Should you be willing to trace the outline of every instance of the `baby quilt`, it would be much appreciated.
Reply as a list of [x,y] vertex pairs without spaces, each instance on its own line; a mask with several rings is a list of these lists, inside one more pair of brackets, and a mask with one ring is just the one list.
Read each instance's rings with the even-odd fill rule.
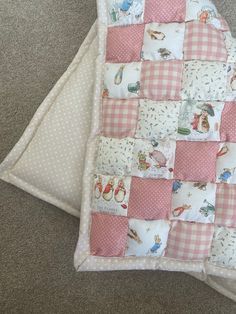
[[75,255],[75,266],[79,270],[157,269],[200,272],[230,278],[236,278],[236,205],[236,127],[234,122],[236,115],[236,45],[232,38],[227,24],[219,14],[210,0],[184,0],[172,1],[136,0],[130,1],[98,0],[99,25],[99,57],[97,61],[92,130],[88,144],[81,215],[80,235]]

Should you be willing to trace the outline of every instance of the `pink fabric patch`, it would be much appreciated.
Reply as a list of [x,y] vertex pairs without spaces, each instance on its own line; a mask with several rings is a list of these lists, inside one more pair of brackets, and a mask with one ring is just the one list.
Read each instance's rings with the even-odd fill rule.
[[162,180],[142,179],[134,177],[132,179],[131,186],[129,203],[128,212],[128,216],[136,218],[154,220],[167,219],[171,208],[172,180]]
[[216,199],[216,213],[215,224],[218,225],[226,226],[231,227],[236,227],[236,185],[222,184],[218,184],[217,186]]
[[103,122],[102,133],[104,136],[117,138],[130,137],[134,137],[135,132],[137,123],[138,115],[138,100],[123,100],[109,99],[103,98]]
[[168,61],[148,62],[142,62],[141,79],[141,98],[148,98],[152,100],[180,100],[181,96],[180,93],[182,84],[183,61]]
[[128,230],[128,219],[125,217],[109,215],[107,214],[93,213],[92,218],[90,238],[90,249],[91,255],[104,256],[124,256],[126,246]]
[[186,0],[146,0],[145,12],[144,17],[144,21],[145,23],[154,22],[164,23],[175,22],[184,22],[185,18],[186,6]]
[[112,27],[108,28],[107,40],[107,44],[106,61],[113,62],[129,62],[140,61],[141,57],[140,53],[142,49],[144,29],[144,25],[143,24],[139,25],[135,25],[124,27]]
[[177,141],[176,149],[175,164],[174,175],[175,179],[182,180],[198,181],[207,182],[215,182],[216,176],[216,162],[217,154],[219,150],[219,144],[215,142],[195,142]]
[[171,230],[169,234],[165,256],[168,257],[183,260],[202,260],[208,257],[210,250],[214,229],[214,224],[187,223],[189,222],[173,222]]
[[190,22],[186,24],[186,29],[184,47],[184,59],[187,60],[194,60],[194,59],[198,60],[219,61],[227,61],[227,52],[223,34],[222,31],[217,30],[213,25],[207,24],[199,22]]
[[223,141],[232,142],[236,142],[236,125],[235,121],[236,113],[236,102],[226,102],[222,114],[221,124],[221,128],[220,133],[221,131],[221,140]]

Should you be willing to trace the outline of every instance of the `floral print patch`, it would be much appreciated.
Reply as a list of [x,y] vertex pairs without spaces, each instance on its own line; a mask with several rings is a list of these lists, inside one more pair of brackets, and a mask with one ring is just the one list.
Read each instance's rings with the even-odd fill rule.
[[119,177],[113,176],[95,175],[94,181],[93,194],[93,202],[92,207],[98,211],[105,212],[115,215],[127,216],[128,204],[130,192],[131,177]]
[[108,14],[108,24],[115,25],[119,25],[136,24],[141,23],[143,22],[144,4],[145,0],[106,0],[107,4]]
[[139,96],[140,88],[141,63],[137,63],[133,62],[134,63],[125,64],[109,63],[105,64],[104,84],[103,89],[103,97],[116,98],[120,99],[129,98],[136,98]]
[[179,115],[178,130],[178,134],[177,138],[180,140],[195,141],[220,141],[220,132],[221,120],[222,112],[224,108],[224,102],[201,102],[188,100],[182,103]]
[[227,101],[235,101],[236,99],[236,63],[229,63],[227,69]]
[[186,100],[188,99],[199,100],[216,100],[220,101],[225,100],[226,96],[227,72],[227,64],[219,62],[197,61],[188,61],[190,62],[185,62],[184,66],[183,79],[182,98]]
[[193,221],[201,223],[214,223],[215,215],[216,184],[201,182],[182,182],[177,180],[173,182],[172,195],[172,207],[171,212],[170,219],[175,220]]
[[216,225],[216,227],[213,239],[211,251],[211,255],[209,259],[211,263],[224,267],[236,268],[236,253],[235,255],[236,249],[236,229],[223,227],[217,227]]
[[169,179],[173,178],[173,171],[175,160],[175,153],[176,143],[174,140],[162,141],[158,141],[154,140],[150,141],[137,139],[135,143],[135,147],[133,153],[132,171],[131,172],[133,176],[143,177],[144,178]]
[[166,247],[167,240],[170,227],[170,223],[165,220],[155,220],[149,221],[133,219],[129,219],[128,240],[126,249],[125,256],[149,256],[158,257],[162,256]]
[[180,24],[180,23],[159,24],[155,23],[149,23],[151,24],[146,24],[144,34],[143,46],[141,55],[143,60],[160,60],[183,59],[183,47],[185,28],[185,23]]
[[217,155],[217,175],[216,182],[221,183],[236,184],[236,143],[221,143],[219,151]]
[[235,63],[236,61],[236,38],[232,37],[231,32],[225,32],[223,33],[224,35],[225,41],[228,57],[227,62],[230,63]]
[[132,154],[135,142],[135,140],[131,138],[120,139],[122,140],[117,139],[104,137],[100,137],[96,163],[97,167],[96,169],[96,173],[107,174],[121,176],[130,174],[131,170],[132,158]]
[[139,115],[135,137],[140,138],[151,139],[149,140],[157,139],[155,140],[169,138],[175,139],[177,134],[178,124],[178,118],[181,102],[170,101],[164,102],[153,101],[145,99],[146,100],[140,100]]

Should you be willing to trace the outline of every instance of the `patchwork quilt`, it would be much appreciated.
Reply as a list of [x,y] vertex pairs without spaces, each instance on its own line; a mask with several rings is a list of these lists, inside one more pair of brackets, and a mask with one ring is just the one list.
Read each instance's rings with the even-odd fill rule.
[[236,42],[232,37],[226,22],[218,13],[212,2],[208,0],[145,0],[98,0],[99,52],[96,69],[94,105],[92,130],[88,145],[84,183],[84,196],[81,214],[80,236],[75,254],[75,266],[79,270],[158,269],[201,272],[236,279],[236,123]]

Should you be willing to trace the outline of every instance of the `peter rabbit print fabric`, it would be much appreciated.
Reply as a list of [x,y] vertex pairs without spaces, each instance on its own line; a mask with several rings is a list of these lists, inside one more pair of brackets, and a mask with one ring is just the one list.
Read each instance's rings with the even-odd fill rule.
[[94,101],[94,118],[89,142],[84,180],[84,197],[81,216],[80,235],[75,255],[75,266],[79,270],[159,269],[202,272],[236,279],[236,71],[236,40],[232,37],[226,21],[219,15],[213,3],[209,0],[98,0],[99,26],[99,52]]

